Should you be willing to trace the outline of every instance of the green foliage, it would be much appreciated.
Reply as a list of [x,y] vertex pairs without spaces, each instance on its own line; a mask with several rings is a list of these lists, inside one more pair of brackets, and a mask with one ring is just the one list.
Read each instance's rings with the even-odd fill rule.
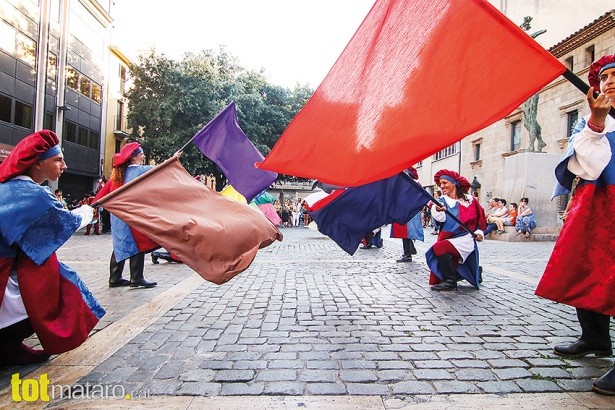
[[[187,53],[182,61],[175,61],[154,52],[139,58],[138,63],[131,67],[132,86],[126,95],[129,101],[128,126],[133,130],[131,137],[140,141],[149,159],[161,162],[167,159],[182,147],[208,122],[221,110],[232,101],[236,101],[239,125],[259,151],[266,156],[277,141],[288,124],[307,101],[313,92],[309,87],[298,85],[292,90],[268,83],[262,72],[249,71],[239,65],[235,57],[221,48],[216,52],[205,50],[197,54]],[[193,144],[188,144],[184,150],[181,161],[185,168],[192,174],[214,174],[220,186],[225,178],[214,164],[202,155]]]

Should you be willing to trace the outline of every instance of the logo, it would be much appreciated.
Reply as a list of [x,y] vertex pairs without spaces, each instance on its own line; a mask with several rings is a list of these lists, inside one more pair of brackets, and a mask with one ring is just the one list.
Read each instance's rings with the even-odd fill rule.
[[149,390],[138,390],[127,393],[125,388],[121,385],[90,384],[60,385],[51,384],[47,373],[41,374],[39,378],[27,378],[21,379],[19,373],[14,373],[11,378],[11,393],[13,402],[34,402],[39,400],[44,402],[48,402],[55,399],[102,399],[131,400],[150,399],[150,394]]

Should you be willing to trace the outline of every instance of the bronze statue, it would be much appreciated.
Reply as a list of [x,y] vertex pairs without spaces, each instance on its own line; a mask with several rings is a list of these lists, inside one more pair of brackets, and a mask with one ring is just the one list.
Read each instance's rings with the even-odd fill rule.
[[[529,146],[526,151],[529,152],[543,152],[542,150],[546,145],[546,144],[541,137],[541,127],[537,120],[537,110],[539,97],[539,93],[536,93],[522,104],[521,109],[524,116],[524,127],[529,131]],[[537,141],[537,145],[536,150],[534,146]]]

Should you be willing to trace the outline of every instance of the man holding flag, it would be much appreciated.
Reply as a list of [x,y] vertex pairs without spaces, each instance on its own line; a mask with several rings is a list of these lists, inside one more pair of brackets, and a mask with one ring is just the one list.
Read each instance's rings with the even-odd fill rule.
[[[145,253],[154,250],[160,246],[116,216],[112,214],[111,219],[113,247],[110,263],[109,287],[121,287],[125,286],[150,288],[156,286],[157,282],[148,281],[144,277],[144,269]],[[113,162],[113,170],[109,182],[99,191],[94,199],[94,202],[128,182],[133,180],[154,167],[143,165],[144,154],[139,142],[132,142],[125,145],[120,152],[114,155]],[[130,259],[130,280],[123,279],[122,275],[126,259]]]

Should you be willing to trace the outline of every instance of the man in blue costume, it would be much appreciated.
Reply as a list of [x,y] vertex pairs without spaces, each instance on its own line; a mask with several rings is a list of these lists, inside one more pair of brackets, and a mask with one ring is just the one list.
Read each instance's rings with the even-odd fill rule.
[[[92,207],[84,206],[73,211],[65,209],[48,187],[40,186],[46,181],[56,181],[67,167],[64,161],[58,138],[52,131],[43,130],[26,137],[16,145],[0,167],[0,365],[20,365],[44,362],[49,359],[49,355],[61,353],[76,348],[85,341],[91,331],[105,312],[75,272],[57,260],[56,250],[66,242],[75,231],[86,225],[93,219]],[[35,332],[44,350],[38,351],[30,348],[22,342]]]

